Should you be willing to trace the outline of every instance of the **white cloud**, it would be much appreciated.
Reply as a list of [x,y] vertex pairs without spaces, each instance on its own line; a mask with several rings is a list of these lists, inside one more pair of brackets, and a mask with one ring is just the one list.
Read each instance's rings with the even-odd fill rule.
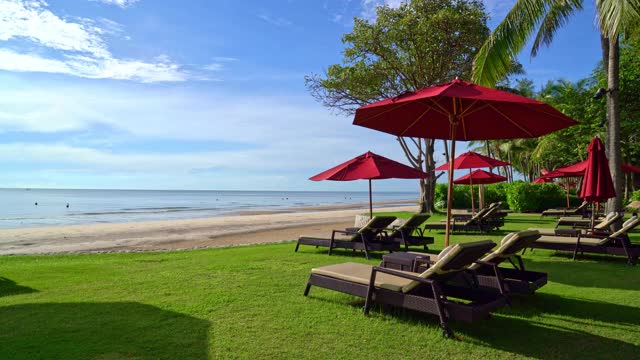
[[361,0],[362,11],[361,12],[360,17],[364,19],[372,21],[376,19],[376,8],[380,6],[387,6],[393,8],[398,8],[403,3],[407,0]]
[[0,49],[0,70],[24,72],[42,72],[63,74],[87,78],[129,80],[145,82],[172,81],[184,81],[190,78],[191,74],[165,56],[161,56],[150,62],[133,59],[124,59],[113,56],[106,45],[102,36],[106,34],[116,35],[123,32],[122,25],[107,19],[101,18],[96,21],[84,18],[73,21],[60,18],[49,10],[46,2],[39,0],[24,1],[10,0],[0,0],[0,41],[17,40],[27,40],[55,52],[55,55],[18,51],[11,49]]
[[292,25],[291,21],[282,17],[275,17],[268,14],[259,14],[258,17],[259,18],[264,21],[272,25],[279,27],[283,27]]
[[117,6],[121,8],[126,8],[138,2],[140,0],[90,0],[93,1],[97,1],[106,4],[113,5]]
[[42,72],[63,74],[94,79],[134,80],[144,82],[177,81],[186,81],[190,76],[181,70],[179,66],[170,62],[162,62],[150,63],[134,60],[127,60],[112,58],[104,58],[100,59],[88,56],[74,55],[69,55],[60,60],[42,57],[37,54],[23,54],[0,48],[0,69],[9,71],[24,72]]

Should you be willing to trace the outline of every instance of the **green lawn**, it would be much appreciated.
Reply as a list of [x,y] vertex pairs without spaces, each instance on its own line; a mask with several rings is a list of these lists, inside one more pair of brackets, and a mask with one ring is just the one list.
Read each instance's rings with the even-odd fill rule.
[[[640,358],[640,266],[629,267],[623,258],[588,257],[574,262],[564,254],[538,250],[525,256],[525,263],[532,270],[549,272],[549,283],[534,296],[516,298],[511,307],[505,307],[488,320],[472,324],[452,324],[458,340],[443,339],[436,317],[391,309],[375,308],[367,318],[361,312],[363,301],[355,297],[314,287],[306,299],[302,294],[311,267],[347,261],[378,263],[380,258],[369,261],[345,251],[329,257],[325,250],[307,246],[294,254],[294,243],[178,252],[12,257],[0,257],[0,359],[62,358],[67,359],[115,359],[294,358],[445,358],[452,359],[529,357],[534,358]],[[503,231],[495,235],[455,235],[451,240],[458,242],[489,238],[498,241],[506,232],[531,227],[551,227],[554,220],[541,220],[538,216],[509,215]],[[436,233],[434,252],[442,248],[442,233]]]

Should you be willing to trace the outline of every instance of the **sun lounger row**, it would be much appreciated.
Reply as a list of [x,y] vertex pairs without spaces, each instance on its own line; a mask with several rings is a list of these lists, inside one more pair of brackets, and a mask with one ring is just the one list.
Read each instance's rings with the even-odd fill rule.
[[[532,293],[547,282],[547,274],[526,271],[520,258],[516,254],[538,238],[539,234],[534,230],[506,235],[497,250],[489,252],[497,244],[488,240],[452,245],[446,248],[438,254],[422,261],[424,271],[417,273],[357,263],[345,263],[321,267],[312,269],[304,293],[307,297],[312,286],[325,288],[357,296],[365,299],[364,313],[368,314],[372,304],[386,304],[431,314],[437,315],[445,337],[451,337],[453,333],[449,325],[451,321],[471,322],[487,318],[493,312],[508,302],[506,295],[513,293]],[[510,261],[516,269],[506,269],[497,266],[505,260]],[[518,260],[518,266],[512,261],[514,257]]]
[[434,238],[425,236],[421,225],[429,218],[430,214],[416,214],[399,226],[391,228],[389,227],[396,219],[396,217],[390,216],[375,216],[366,224],[360,228],[355,228],[344,230],[333,230],[331,238],[322,238],[318,237],[302,236],[298,239],[295,250],[297,252],[300,245],[310,245],[318,247],[329,247],[329,256],[335,248],[358,250],[364,251],[366,258],[369,259],[371,251],[399,251],[403,245],[406,251],[411,246],[421,246],[426,250],[428,245],[434,242]]
[[[472,231],[485,232],[489,232],[504,225],[504,216],[497,216],[500,207],[500,203],[495,203],[487,207],[482,209],[470,218],[462,217],[453,217],[450,225],[452,232],[457,232],[462,231],[467,232]],[[446,227],[446,219],[437,223],[427,223],[423,226],[425,230],[444,230]]]

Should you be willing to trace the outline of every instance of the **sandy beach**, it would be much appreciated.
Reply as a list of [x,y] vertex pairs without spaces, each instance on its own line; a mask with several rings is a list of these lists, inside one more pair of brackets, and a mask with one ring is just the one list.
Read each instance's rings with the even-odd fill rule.
[[[295,240],[300,234],[311,235],[328,236],[332,230],[353,226],[355,215],[364,213],[363,209],[332,209],[324,207],[313,209],[308,208],[298,212],[257,212],[231,216],[195,219],[83,225],[0,230],[0,255],[15,255],[127,251],[153,251],[187,249],[254,244]],[[376,204],[375,211],[417,211],[417,205],[386,207],[382,204]]]

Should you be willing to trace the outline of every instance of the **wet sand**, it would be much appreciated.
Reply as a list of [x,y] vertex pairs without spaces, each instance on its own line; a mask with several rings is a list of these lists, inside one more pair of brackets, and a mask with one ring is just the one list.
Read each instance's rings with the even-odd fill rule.
[[[128,251],[154,251],[188,249],[242,245],[288,241],[297,239],[299,235],[330,236],[331,229],[341,229],[354,225],[355,215],[364,213],[363,209],[344,209],[340,207],[319,207],[311,211],[287,212],[260,212],[248,215],[238,215],[209,218],[125,223],[101,224],[0,230],[0,255],[13,255]],[[386,207],[377,203],[374,211],[417,211],[417,205]],[[397,204],[403,202],[391,202]]]

